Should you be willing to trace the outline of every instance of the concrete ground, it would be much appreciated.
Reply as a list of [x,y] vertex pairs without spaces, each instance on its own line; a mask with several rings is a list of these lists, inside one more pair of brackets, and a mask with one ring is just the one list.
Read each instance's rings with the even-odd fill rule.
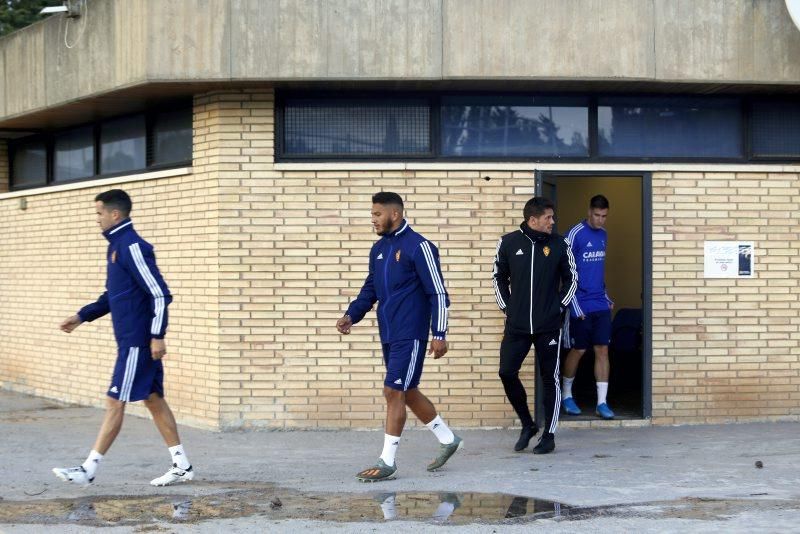
[[[167,470],[170,457],[151,421],[128,415],[120,436],[103,461],[94,485],[79,489],[54,478],[51,467],[78,465],[85,458],[102,418],[102,410],[61,404],[0,390],[0,453],[4,478],[0,488],[0,532],[84,532],[97,526],[117,532],[293,532],[299,528],[321,532],[436,531],[453,524],[458,532],[570,532],[602,529],[652,531],[796,532],[800,519],[800,438],[797,422],[708,426],[562,429],[557,435],[556,453],[542,456],[512,452],[517,430],[457,430],[467,445],[439,472],[429,473],[424,469],[438,447],[434,437],[426,430],[407,431],[398,452],[398,480],[372,484],[358,483],[352,475],[374,461],[382,444],[382,431],[282,432],[257,431],[218,433],[181,427],[182,441],[198,475],[194,482],[175,487],[153,488],[147,482]],[[457,504],[451,515],[434,517],[448,502]]]

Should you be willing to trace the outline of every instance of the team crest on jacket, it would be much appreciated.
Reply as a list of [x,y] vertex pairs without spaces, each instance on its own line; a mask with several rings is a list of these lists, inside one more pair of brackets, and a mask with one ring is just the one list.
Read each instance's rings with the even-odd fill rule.
[[111,255],[111,263],[115,263],[117,258],[117,252],[115,251],[113,251]]
[[401,250],[398,250],[395,255],[396,261],[399,262],[400,260],[401,254]]
[[543,248],[543,252],[546,257],[549,256],[550,252],[550,247],[548,246],[544,246]]

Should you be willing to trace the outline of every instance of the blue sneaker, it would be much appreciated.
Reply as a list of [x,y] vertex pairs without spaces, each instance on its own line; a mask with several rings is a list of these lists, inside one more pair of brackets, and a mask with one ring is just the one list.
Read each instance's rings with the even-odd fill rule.
[[607,403],[602,403],[596,407],[596,415],[604,419],[613,419],[615,416],[614,412],[610,408]]
[[562,399],[562,404],[565,412],[569,415],[580,415],[582,412],[572,397]]

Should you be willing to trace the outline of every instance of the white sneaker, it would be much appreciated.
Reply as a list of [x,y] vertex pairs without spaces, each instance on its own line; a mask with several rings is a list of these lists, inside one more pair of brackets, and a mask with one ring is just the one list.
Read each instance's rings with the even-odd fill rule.
[[76,467],[66,468],[53,468],[52,471],[57,477],[66,482],[72,482],[79,485],[86,486],[90,485],[93,481],[94,477],[90,478],[85,470],[81,465]]
[[173,467],[168,470],[164,475],[155,479],[151,480],[150,484],[154,486],[165,486],[180,482],[186,482],[192,480],[194,477],[194,473],[190,465],[186,470],[178,468],[176,464],[173,464]]

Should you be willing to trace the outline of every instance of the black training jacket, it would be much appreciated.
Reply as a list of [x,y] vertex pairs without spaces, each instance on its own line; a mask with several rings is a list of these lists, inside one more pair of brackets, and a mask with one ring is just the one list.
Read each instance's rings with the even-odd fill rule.
[[560,329],[561,314],[575,294],[577,287],[577,274],[574,258],[569,245],[564,238],[556,234],[549,234],[532,230],[524,222],[517,231],[505,235],[498,241],[493,273],[493,284],[497,303],[507,316],[506,331],[511,333],[536,334]]

